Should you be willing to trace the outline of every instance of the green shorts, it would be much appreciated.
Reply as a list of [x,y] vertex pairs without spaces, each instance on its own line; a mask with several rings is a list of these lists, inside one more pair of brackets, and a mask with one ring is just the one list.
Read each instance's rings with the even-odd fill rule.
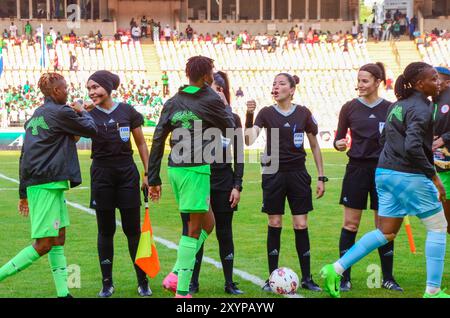
[[444,171],[442,172],[438,172],[438,174],[443,184],[444,188],[445,189],[447,198],[450,198],[450,171]]
[[69,187],[67,181],[61,181],[59,182],[55,182],[27,187],[27,194],[29,206],[29,212],[31,223],[31,238],[36,239],[50,237],[59,237],[59,230],[70,225],[69,217],[64,195],[64,193]]
[[210,201],[210,165],[202,165],[204,166],[188,167],[169,167],[168,172],[171,185],[175,195],[175,197],[181,213],[205,213],[209,211]]

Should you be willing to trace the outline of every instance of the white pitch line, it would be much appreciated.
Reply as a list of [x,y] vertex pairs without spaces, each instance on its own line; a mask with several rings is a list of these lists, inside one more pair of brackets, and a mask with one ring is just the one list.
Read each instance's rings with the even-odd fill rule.
[[[234,268],[233,273],[245,280],[246,280],[258,286],[261,286],[265,284],[265,281],[261,278],[239,269]],[[80,204],[71,202],[66,200],[67,205],[77,209],[85,212],[91,215],[95,216],[95,211]],[[161,244],[170,249],[176,250],[178,249],[178,245],[170,241],[160,237],[154,236],[155,241]],[[212,258],[205,256],[203,260],[219,269],[222,269],[222,264]],[[19,184],[18,180],[8,177],[0,173],[0,178],[10,181],[14,183]],[[122,226],[122,223],[116,219],[116,223],[118,226]],[[303,298],[303,296],[299,295],[297,296]]]

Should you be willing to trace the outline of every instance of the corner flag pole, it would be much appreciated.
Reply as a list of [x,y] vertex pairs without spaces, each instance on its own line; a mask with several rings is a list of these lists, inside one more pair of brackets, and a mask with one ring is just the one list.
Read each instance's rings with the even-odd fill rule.
[[412,232],[412,229],[410,223],[409,216],[406,216],[404,219],[405,223],[405,227],[409,243],[409,245],[410,249],[413,254],[416,254],[416,248]]

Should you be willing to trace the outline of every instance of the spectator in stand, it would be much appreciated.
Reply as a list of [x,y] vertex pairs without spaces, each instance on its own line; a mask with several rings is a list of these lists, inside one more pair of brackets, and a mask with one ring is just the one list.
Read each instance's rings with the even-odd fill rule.
[[351,33],[354,39],[355,38],[356,38],[359,32],[359,26],[355,23],[357,22],[353,22],[352,28],[351,29]]
[[134,16],[130,22],[130,30],[135,26],[137,25],[136,20],[135,22]]
[[404,15],[402,14],[399,19],[400,29],[400,35],[405,35],[407,26],[407,22],[406,15]]
[[172,30],[171,29],[169,25],[167,24],[165,28],[164,29],[164,36],[166,41],[170,41],[171,39]]
[[76,71],[76,66],[77,62],[76,62],[77,60],[75,55],[70,51],[69,50],[69,55],[70,71]]
[[391,23],[386,20],[382,25],[382,41],[389,41],[390,39],[390,35]]
[[8,29],[4,29],[4,31],[2,35],[4,39],[8,39],[9,38],[9,34],[7,30]]
[[45,38],[45,42],[48,50],[54,49],[53,48],[53,39],[50,33],[51,32],[48,32]]
[[141,36],[141,28],[140,28],[136,25],[134,25],[131,30],[132,38],[135,41],[139,41],[139,40]]
[[54,72],[57,72],[59,69],[59,63],[58,56],[55,51],[53,62]]
[[305,34],[302,27],[301,25],[298,33],[298,39],[299,43],[304,43]]
[[165,96],[169,95],[169,78],[166,71],[164,71],[161,78],[163,85],[163,97],[167,97]]
[[32,27],[29,20],[28,22],[27,20],[27,24],[25,26],[25,34],[28,41],[30,41],[32,37]]
[[392,27],[394,39],[398,40],[400,37],[401,31],[401,27],[399,21],[397,21],[399,20],[395,21]]
[[186,33],[187,38],[190,42],[192,39],[194,31],[192,27],[191,27],[189,23],[185,31]]
[[363,25],[363,35],[366,40],[368,40],[369,36],[369,26],[367,20],[368,19],[365,19]]
[[385,15],[385,19],[387,20],[391,20],[392,18],[391,10],[387,10],[387,11]]
[[11,22],[10,29],[10,36],[11,38],[15,38],[19,35],[17,33],[18,29],[16,25],[15,26],[14,22]]
[[117,31],[114,35],[115,42],[116,41],[120,41],[121,39],[121,34]]
[[147,31],[148,25],[148,21],[146,17],[147,16],[143,16],[141,19],[141,36],[147,38]]
[[236,98],[239,98],[244,97],[244,94],[241,87],[239,87],[239,88],[236,92]]
[[97,41],[102,41],[103,37],[101,32],[99,29],[96,35]]
[[410,40],[414,40],[414,34],[416,30],[416,27],[418,23],[418,20],[416,16],[414,15],[410,22],[409,26],[409,30]]

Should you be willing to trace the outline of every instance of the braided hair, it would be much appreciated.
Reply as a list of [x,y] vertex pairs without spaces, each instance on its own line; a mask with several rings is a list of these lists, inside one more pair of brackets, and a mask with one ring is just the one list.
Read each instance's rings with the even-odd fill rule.
[[46,73],[42,74],[38,82],[38,86],[44,96],[47,97],[51,96],[55,87],[57,83],[64,80],[64,77],[58,73],[50,72],[51,73]]
[[190,58],[189,58],[188,62],[187,62],[185,71],[187,76],[191,81],[196,82],[201,79],[204,75],[210,74],[214,67],[214,60],[210,58],[203,56],[195,56]]
[[414,91],[414,87],[421,78],[422,73],[426,70],[433,67],[427,63],[421,62],[413,62],[406,67],[402,75],[399,76],[396,81],[394,91],[395,89],[395,94],[398,100],[406,99],[412,95]]

